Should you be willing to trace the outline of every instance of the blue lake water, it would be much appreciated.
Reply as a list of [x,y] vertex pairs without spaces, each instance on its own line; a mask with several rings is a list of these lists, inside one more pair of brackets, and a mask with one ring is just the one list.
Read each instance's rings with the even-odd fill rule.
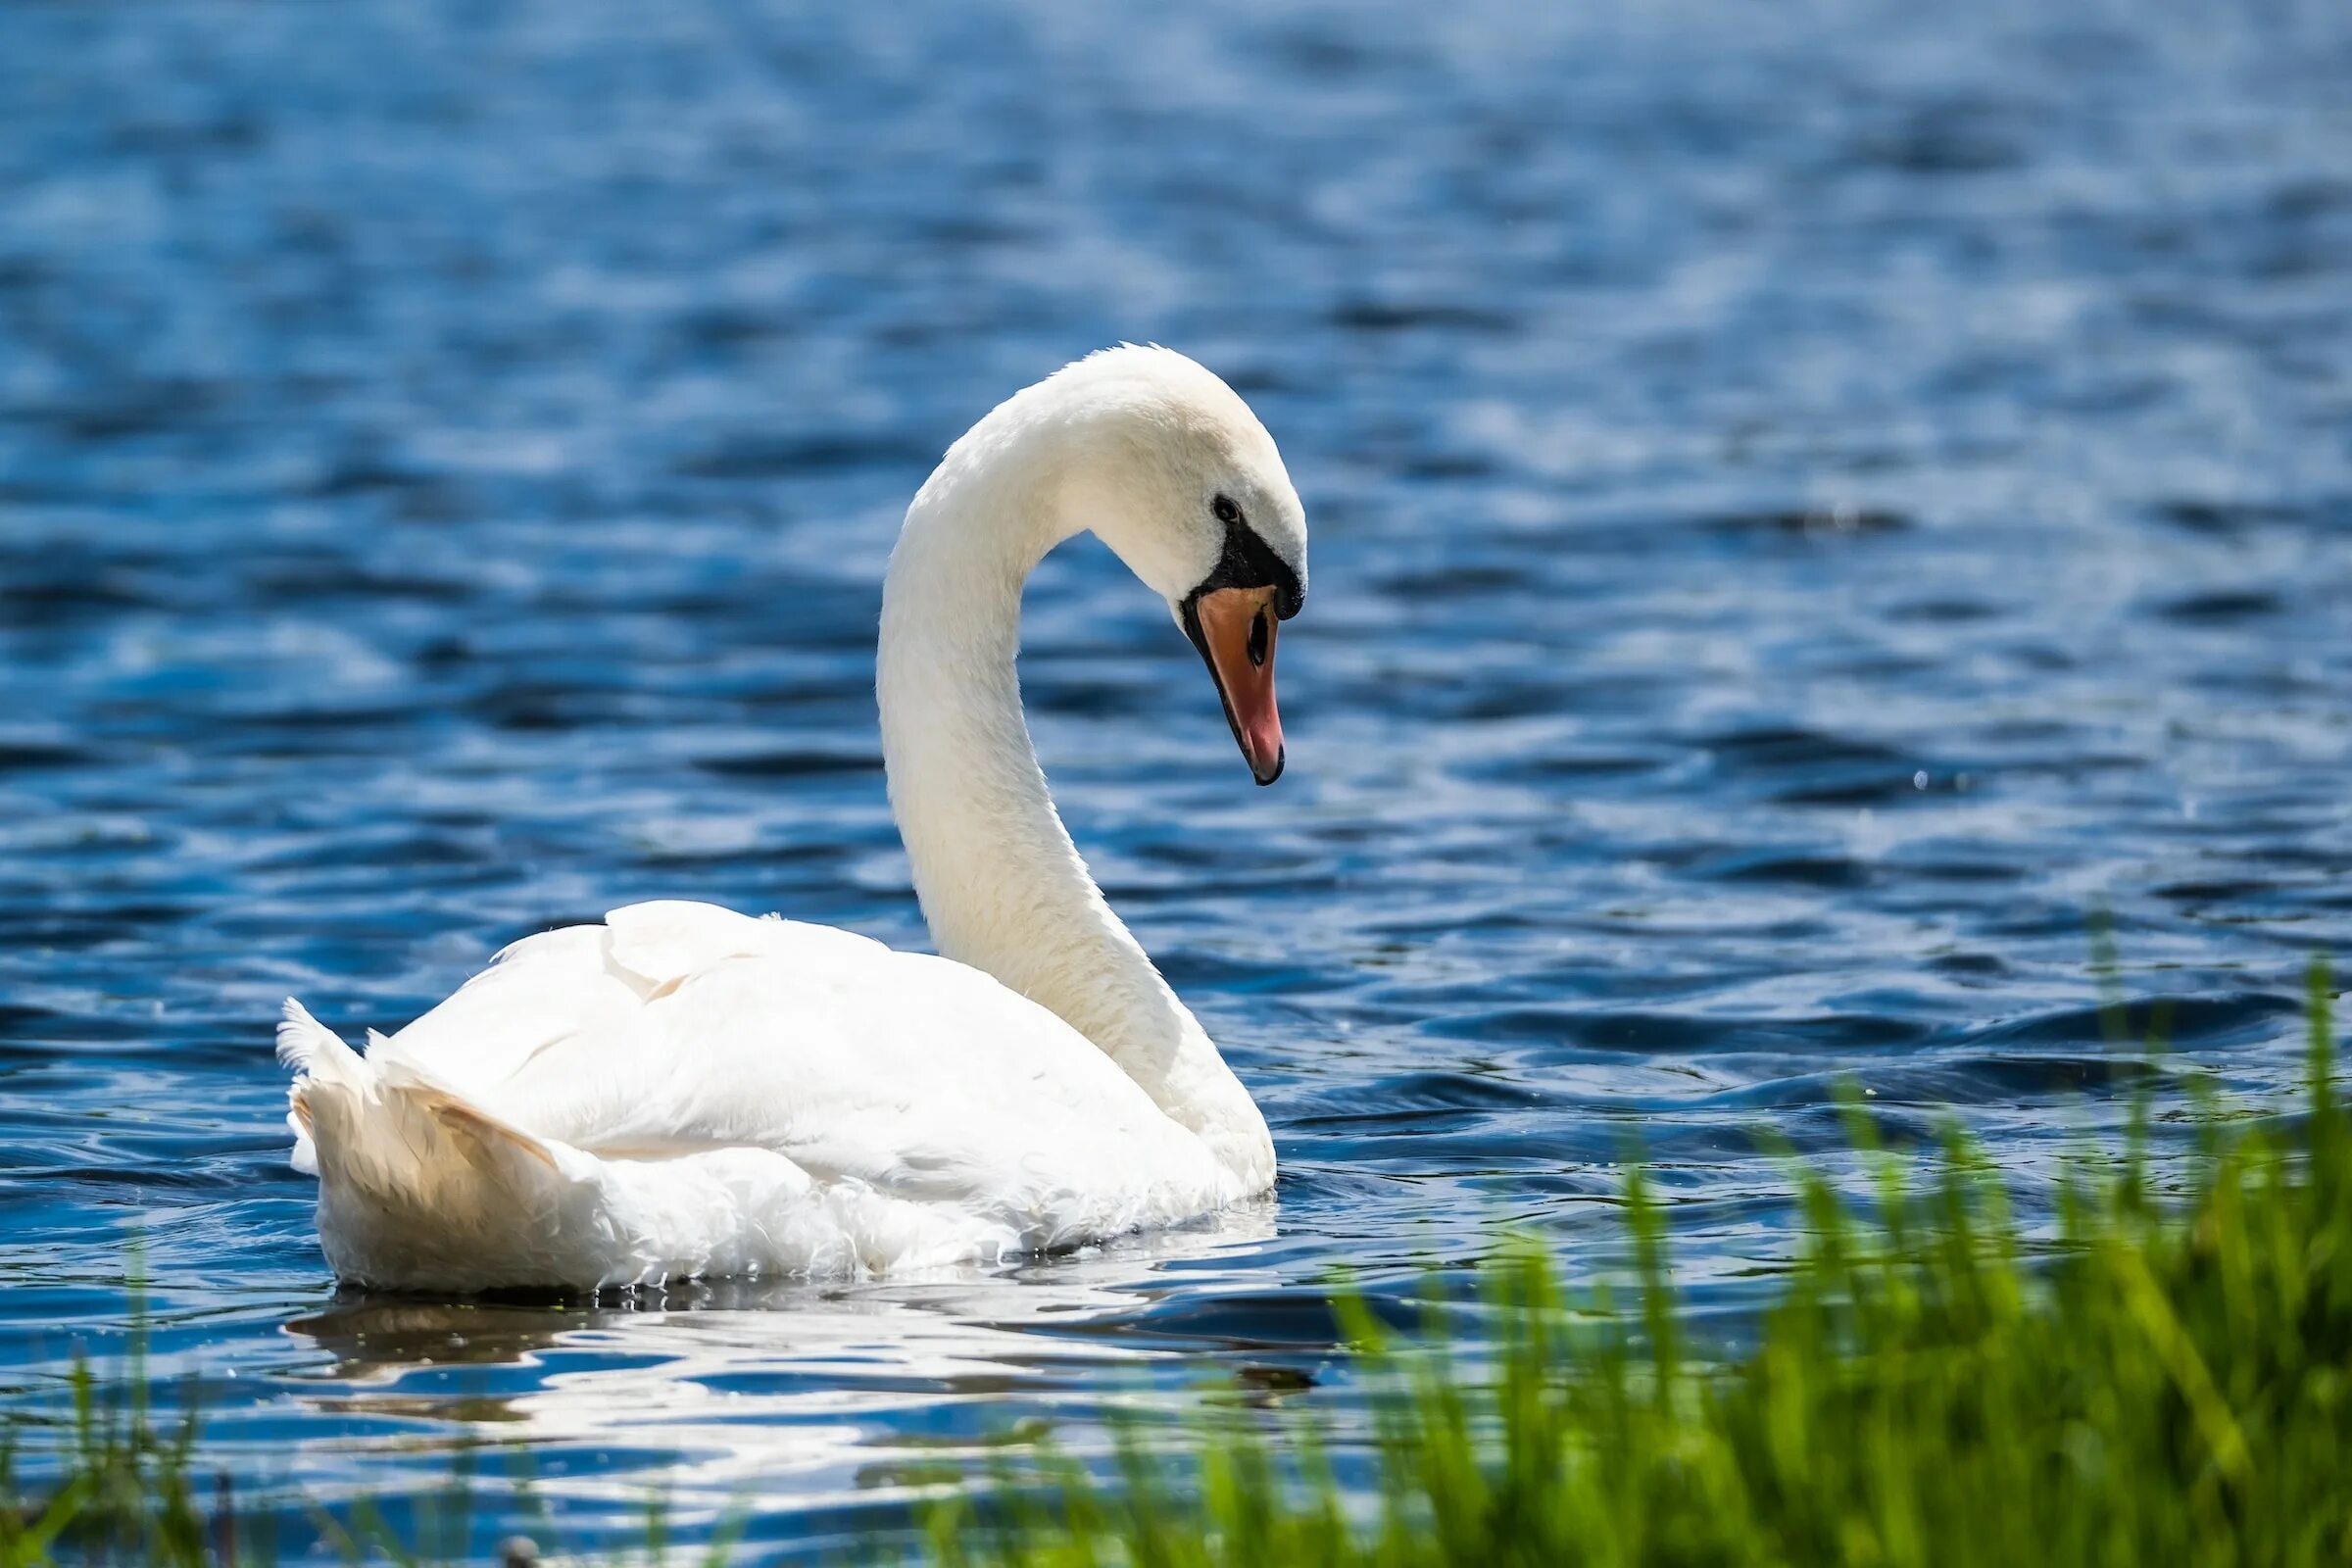
[[[1504,1222],[1540,1231],[1581,1279],[1617,1267],[1622,1159],[1639,1139],[1672,1202],[1692,1309],[1736,1324],[1798,1244],[1765,1127],[1837,1163],[1837,1085],[1851,1074],[1898,1142],[1956,1112],[2035,1202],[2063,1153],[2121,1117],[2118,1087],[2199,1064],[2255,1100],[2292,1084],[2302,965],[2352,940],[2352,25],[2336,4],[1646,5],[1192,6],[350,3],[17,5],[0,10],[0,1396],[53,1413],[74,1355],[122,1350],[139,1255],[158,1368],[210,1405],[204,1454],[253,1497],[421,1492],[470,1444],[524,1456],[572,1540],[626,1526],[658,1490],[689,1533],[740,1504],[762,1550],[821,1550],[897,1520],[931,1465],[974,1461],[1009,1431],[1099,1453],[1104,1415],[1261,1397],[1350,1418],[1326,1302],[1334,1268],[1397,1293],[1426,1265],[1462,1278]],[[1313,522],[1313,598],[1282,641],[1290,775],[1251,789],[1192,650],[1099,547],[1056,556],[1030,592],[1024,686],[1060,806],[1108,892],[1267,1108],[1285,1166],[1275,1201],[1180,1235],[948,1280],[686,1291],[621,1307],[463,1306],[336,1296],[311,1236],[311,1183],[289,1169],[270,1026],[289,992],[348,1035],[408,1020],[514,937],[646,897],[694,897],[923,943],[883,792],[869,683],[880,569],[903,506],[941,449],[1001,395],[1116,338],[1165,340],[1226,373],[1281,439]],[[2104,1047],[2085,930],[2112,910],[2137,1013],[2166,1012],[2180,1054],[2121,1072]]]

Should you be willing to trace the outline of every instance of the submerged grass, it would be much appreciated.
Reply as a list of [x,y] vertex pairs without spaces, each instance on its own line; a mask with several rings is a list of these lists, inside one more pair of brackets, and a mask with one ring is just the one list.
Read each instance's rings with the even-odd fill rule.
[[[1858,1203],[1800,1171],[1806,1247],[1746,1350],[1729,1359],[1693,1351],[1671,1274],[1664,1214],[1636,1171],[1625,1206],[1640,1272],[1638,1312],[1571,1297],[1540,1250],[1519,1245],[1485,1273],[1500,1346],[1475,1369],[1449,1358],[1442,1335],[1395,1336],[1359,1301],[1343,1305],[1357,1374],[1374,1394],[1373,1434],[1343,1456],[1371,1470],[1371,1494],[1338,1479],[1339,1444],[1307,1417],[1199,1433],[1169,1447],[1127,1433],[1112,1477],[1047,1459],[928,1511],[928,1555],[946,1565],[1493,1564],[2315,1564],[2352,1561],[2352,1133],[2335,1096],[2327,976],[2313,967],[2307,1095],[2293,1114],[2230,1124],[2207,1116],[2198,1152],[2169,1197],[2153,1191],[2141,1101],[2122,1158],[2079,1166],[2062,1186],[2056,1236],[2028,1244],[1993,1170],[1955,1134],[1935,1162],[1877,1150],[1858,1111],[1849,1123],[1879,1177],[1871,1200]],[[110,1395],[78,1373],[72,1429],[38,1486],[20,1478],[16,1426],[0,1431],[0,1568],[64,1561],[220,1564],[270,1555],[267,1541],[238,1534],[236,1509],[191,1483],[195,1420],[159,1421],[134,1355],[129,1381]],[[407,1564],[464,1554],[464,1541],[403,1534],[367,1509],[318,1525],[331,1553]],[[658,1525],[634,1558],[659,1558]]]
[[0,1565],[42,1563],[67,1555],[115,1561],[201,1564],[206,1560],[209,1517],[193,1495],[190,1459],[197,1429],[192,1411],[172,1427],[158,1423],[141,1355],[135,1341],[128,1377],[102,1390],[85,1364],[73,1373],[73,1409],[63,1476],[41,1491],[19,1481],[17,1461],[21,1429],[13,1424],[0,1437]]

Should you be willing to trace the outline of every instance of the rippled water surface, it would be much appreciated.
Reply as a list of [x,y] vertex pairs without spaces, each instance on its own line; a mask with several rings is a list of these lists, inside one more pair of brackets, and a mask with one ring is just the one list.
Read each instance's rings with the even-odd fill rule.
[[[1347,1415],[1325,1298],[1335,1264],[1394,1291],[1426,1262],[1464,1271],[1501,1221],[1540,1228],[1585,1275],[1619,1257],[1612,1204],[1631,1139],[1658,1161],[1697,1310],[1752,1309],[1795,1242],[1757,1126],[1827,1150],[1839,1075],[1856,1074],[1891,1136],[1925,1136],[1951,1106],[2034,1195],[2062,1152],[2119,1114],[2111,1076],[2086,963],[2085,915],[2113,909],[2131,990],[2234,1093],[2269,1095],[2293,1076],[2296,975],[2311,950],[2352,945],[2352,24],[2335,5],[1680,6],[1353,8],[626,5],[17,5],[0,12],[0,1389],[48,1410],[75,1349],[121,1347],[129,1250],[142,1248],[159,1366],[213,1403],[206,1451],[253,1493],[424,1489],[469,1439],[523,1450],[568,1530],[618,1527],[660,1487],[690,1530],[743,1498],[761,1544],[807,1547],[893,1518],[923,1476],[1011,1431],[1094,1452],[1105,1411],[1264,1396]],[[1281,439],[1313,519],[1313,599],[1282,640],[1291,775],[1251,790],[1192,651],[1099,547],[1055,557],[1030,592],[1025,690],[1062,808],[1108,891],[1268,1109],[1285,1165],[1277,1201],[1192,1232],[966,1278],[682,1293],[621,1310],[337,1298],[311,1237],[311,1182],[288,1169],[270,1025],[290,991],[347,1033],[405,1022],[514,937],[646,897],[689,896],[923,942],[885,803],[869,688],[879,571],[901,509],[942,447],[1000,396],[1086,349],[1126,336],[1183,346],[1240,386]]]

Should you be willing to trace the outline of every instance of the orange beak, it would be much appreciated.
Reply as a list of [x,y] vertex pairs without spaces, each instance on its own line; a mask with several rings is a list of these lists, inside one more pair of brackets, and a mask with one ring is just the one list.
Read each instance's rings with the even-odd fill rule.
[[1201,654],[1218,688],[1231,728],[1258,785],[1272,784],[1284,769],[1285,750],[1274,686],[1274,657],[1278,623],[1273,587],[1216,589],[1192,596],[1183,606],[1183,626]]

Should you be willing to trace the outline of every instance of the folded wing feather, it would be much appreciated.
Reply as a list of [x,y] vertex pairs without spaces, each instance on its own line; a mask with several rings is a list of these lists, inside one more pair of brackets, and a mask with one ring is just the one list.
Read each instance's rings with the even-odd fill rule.
[[662,1158],[738,1146],[783,1152],[820,1182],[850,1177],[910,1199],[1053,1191],[1096,1182],[1148,1149],[1186,1150],[1194,1144],[1103,1054],[1058,1018],[980,972],[939,957],[903,953],[840,929],[743,915],[710,905],[665,901],[612,910],[604,924],[556,930],[518,941],[446,1002],[371,1050],[369,1061],[437,1083],[494,1121],[608,1158]]

